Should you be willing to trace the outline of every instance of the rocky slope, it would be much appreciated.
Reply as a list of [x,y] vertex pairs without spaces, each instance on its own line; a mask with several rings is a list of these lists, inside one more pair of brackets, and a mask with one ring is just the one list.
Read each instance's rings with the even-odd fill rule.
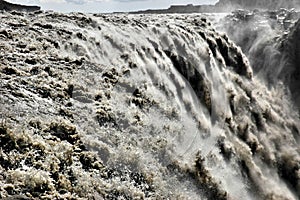
[[260,80],[254,77],[248,61],[239,48],[223,34],[217,33],[207,20],[200,15],[97,15],[46,13],[6,13],[0,13],[0,117],[0,198],[5,199],[61,199],[253,199],[298,199],[300,194],[299,117],[289,100],[280,89],[269,90]]

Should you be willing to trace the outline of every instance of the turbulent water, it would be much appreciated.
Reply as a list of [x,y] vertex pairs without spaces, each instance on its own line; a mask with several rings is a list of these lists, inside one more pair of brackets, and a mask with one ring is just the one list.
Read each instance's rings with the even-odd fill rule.
[[224,31],[228,34],[230,38],[236,42],[242,49],[249,59],[255,74],[270,87],[277,87],[281,84],[285,85],[290,93],[294,102],[299,110],[300,106],[300,95],[299,91],[300,81],[299,65],[300,47],[299,40],[300,42],[300,12],[293,9],[289,10],[285,9],[281,9],[276,11],[263,11],[265,12],[239,10],[222,19],[217,25],[219,30]]
[[0,132],[0,197],[14,199],[40,198],[49,199],[61,198],[70,199],[299,199],[300,183],[300,133],[300,123],[298,112],[284,87],[267,87],[262,79],[254,74],[248,60],[241,50],[224,34],[218,33],[202,15],[112,15],[62,14],[47,12],[28,13],[2,12],[0,16],[1,125]]

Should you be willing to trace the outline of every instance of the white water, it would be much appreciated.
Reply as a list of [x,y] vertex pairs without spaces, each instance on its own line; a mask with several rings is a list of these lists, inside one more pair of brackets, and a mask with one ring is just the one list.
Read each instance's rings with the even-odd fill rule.
[[[232,42],[223,40],[223,36],[203,21],[201,15],[150,15],[142,16],[126,15],[86,16],[78,14],[61,15],[51,14],[41,14],[37,16],[26,16],[27,23],[32,24],[36,22],[53,25],[52,29],[37,28],[40,36],[59,42],[59,48],[51,48],[31,55],[39,57],[53,68],[64,67],[45,59],[50,56],[57,58],[67,57],[71,60],[84,60],[82,65],[75,69],[69,74],[62,71],[63,81],[74,86],[71,102],[74,119],[70,121],[75,127],[88,150],[96,152],[104,165],[121,170],[127,170],[144,174],[154,189],[152,199],[201,199],[222,198],[215,196],[214,190],[225,191],[227,199],[277,199],[282,198],[297,199],[297,191],[282,178],[279,172],[279,166],[284,157],[292,163],[299,161],[299,141],[293,133],[294,128],[299,130],[299,117],[280,90],[269,91],[258,79],[251,77],[251,69],[246,58]],[[237,60],[236,55],[241,55],[243,63],[241,73],[233,66],[227,66],[222,50],[216,46],[214,50],[209,46],[207,39],[216,44],[216,40],[221,38],[233,59]],[[115,188],[133,196],[146,197],[140,190],[128,182],[121,181],[119,177],[115,177],[104,188]],[[204,160],[204,167],[211,179],[204,181],[190,174],[198,174],[194,164],[198,153]],[[47,114],[40,114],[39,109],[27,111],[27,117],[39,115],[41,121],[55,120],[58,116]],[[24,31],[25,41],[38,46],[36,33]],[[70,39],[64,39],[65,34],[58,35],[56,31],[62,29],[72,32]],[[178,69],[168,53],[182,61]],[[49,107],[49,103],[43,99],[37,99],[40,107]],[[97,117],[108,116],[112,119],[99,124]],[[53,100],[52,104],[54,111],[61,106]],[[15,112],[9,105],[4,108],[5,112]],[[101,177],[94,176],[91,181],[102,182]],[[106,82],[103,75],[108,72],[112,74]],[[91,22],[86,23],[78,17],[90,18]],[[221,151],[226,151],[230,158],[226,158]],[[95,100],[96,95],[102,95],[101,100]],[[213,183],[216,188],[204,187]],[[50,78],[46,78],[43,84],[48,84]],[[7,56],[6,52],[1,52],[1,56]],[[1,27],[7,26],[3,21]],[[205,37],[199,35],[201,31]],[[223,146],[221,150],[220,141]]]

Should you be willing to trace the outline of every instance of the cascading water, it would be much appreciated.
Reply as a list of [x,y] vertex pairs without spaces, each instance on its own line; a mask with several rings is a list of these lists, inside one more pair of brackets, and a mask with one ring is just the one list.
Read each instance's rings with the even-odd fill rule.
[[249,59],[255,75],[266,83],[270,88],[275,87],[285,88],[291,95],[292,100],[299,109],[300,107],[299,80],[299,50],[300,12],[294,9],[279,9],[281,10],[269,11],[252,11],[240,10],[233,13],[224,18],[217,25],[219,30],[226,32],[233,41],[240,46]]
[[3,122],[0,130],[1,158],[1,198],[19,196],[52,198],[127,199],[298,199],[299,193],[299,116],[281,90],[270,90],[254,77],[248,61],[239,48],[232,43],[226,35],[217,33],[201,15],[99,15],[44,13],[27,14],[16,13],[1,13],[0,35],[1,57],[1,111]]

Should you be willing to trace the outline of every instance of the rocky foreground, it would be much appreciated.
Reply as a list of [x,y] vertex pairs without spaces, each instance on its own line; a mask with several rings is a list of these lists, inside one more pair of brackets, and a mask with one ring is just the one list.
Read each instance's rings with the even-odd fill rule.
[[43,12],[30,13],[12,12],[1,12],[0,17],[0,152],[0,198],[7,199],[205,199],[298,199],[300,188],[300,163],[299,148],[300,138],[299,115],[283,89],[269,89],[253,73],[246,56],[225,34],[219,34],[202,15],[102,15],[66,14]]

